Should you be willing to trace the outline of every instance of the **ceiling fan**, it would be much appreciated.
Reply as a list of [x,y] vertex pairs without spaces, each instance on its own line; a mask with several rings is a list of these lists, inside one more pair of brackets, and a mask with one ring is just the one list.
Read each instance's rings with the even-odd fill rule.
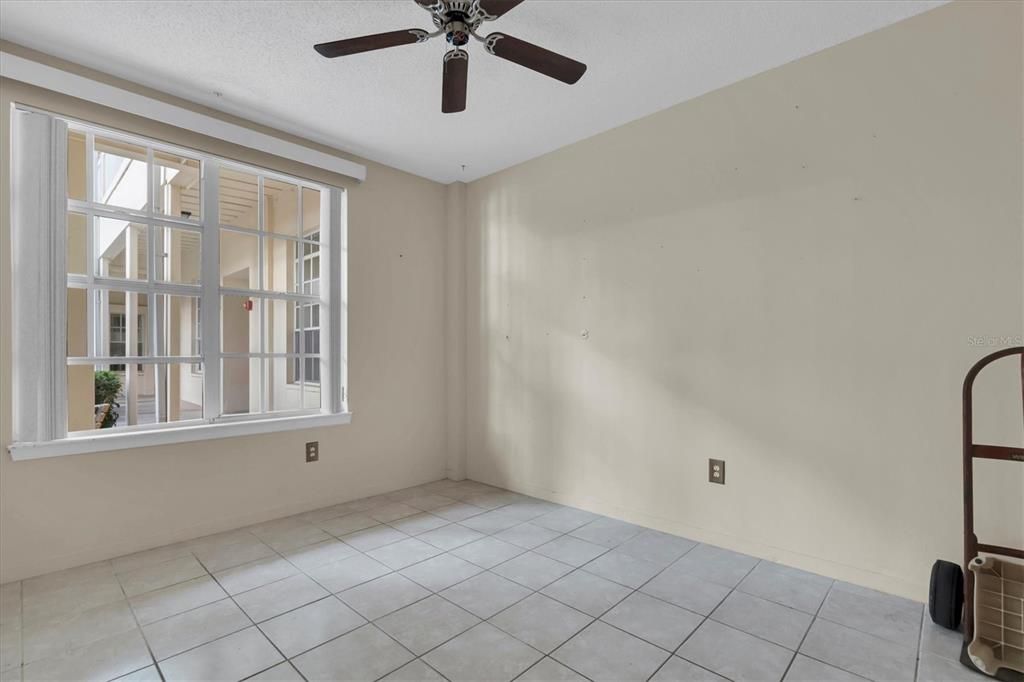
[[575,84],[588,68],[584,64],[501,32],[494,32],[482,37],[476,31],[483,22],[496,20],[525,0],[414,0],[416,4],[430,13],[437,30],[430,32],[420,29],[401,30],[317,44],[313,48],[324,57],[332,58],[391,47],[424,42],[443,33],[453,47],[443,57],[442,113],[455,113],[466,109],[466,99],[469,53],[461,48],[468,43],[471,37],[481,42],[487,52],[568,84]]

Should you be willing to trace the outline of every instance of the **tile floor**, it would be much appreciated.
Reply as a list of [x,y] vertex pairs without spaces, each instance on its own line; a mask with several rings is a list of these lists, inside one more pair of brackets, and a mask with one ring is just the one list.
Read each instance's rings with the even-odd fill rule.
[[441,481],[1,586],[0,590],[0,680],[513,680],[899,680],[969,680],[973,676],[958,664],[959,637],[930,624],[920,604],[649,529],[472,482]]

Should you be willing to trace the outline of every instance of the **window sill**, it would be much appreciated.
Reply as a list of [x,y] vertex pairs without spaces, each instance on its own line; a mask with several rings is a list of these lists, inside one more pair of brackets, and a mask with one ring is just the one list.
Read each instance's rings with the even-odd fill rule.
[[317,414],[173,427],[157,430],[71,437],[64,439],[45,442],[11,444],[8,448],[12,459],[16,461],[128,449],[215,439],[237,436],[288,431],[345,424],[351,423],[351,412],[334,414]]

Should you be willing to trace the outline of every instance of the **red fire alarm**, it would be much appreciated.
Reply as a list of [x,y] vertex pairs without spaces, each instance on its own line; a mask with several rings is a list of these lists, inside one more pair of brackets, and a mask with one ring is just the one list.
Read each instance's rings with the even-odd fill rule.
[[250,313],[253,309],[253,301],[250,299],[246,299],[243,304],[243,309]]

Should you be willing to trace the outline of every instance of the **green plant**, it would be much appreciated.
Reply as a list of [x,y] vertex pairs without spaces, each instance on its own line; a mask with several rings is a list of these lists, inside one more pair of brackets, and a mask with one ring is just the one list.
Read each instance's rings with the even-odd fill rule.
[[103,404],[107,406],[100,424],[100,428],[110,428],[116,425],[120,413],[116,410],[121,406],[116,400],[122,388],[122,382],[117,374],[108,370],[99,370],[94,373],[94,381],[95,405]]

